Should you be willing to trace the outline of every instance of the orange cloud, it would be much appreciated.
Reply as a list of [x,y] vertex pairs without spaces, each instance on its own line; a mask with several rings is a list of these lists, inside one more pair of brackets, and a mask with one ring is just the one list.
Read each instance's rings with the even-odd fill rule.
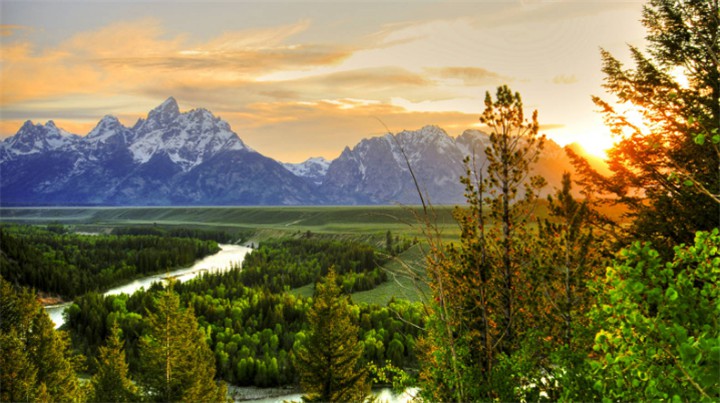
[[93,93],[98,90],[97,85],[100,81],[100,73],[91,66],[67,64],[69,53],[58,50],[35,54],[31,45],[27,43],[17,43],[19,44],[3,45],[2,60],[0,68],[0,107],[28,100],[53,97],[66,94]]
[[553,76],[552,82],[555,84],[566,85],[570,84],[574,84],[578,82],[578,78],[574,75],[558,75],[554,77]]
[[172,88],[197,87],[205,89],[231,85],[237,87],[245,85],[256,77],[269,71],[335,64],[351,54],[351,49],[310,44],[292,45],[283,42],[307,27],[307,22],[271,29],[227,33],[203,43],[192,43],[183,35],[168,38],[158,21],[149,18],[132,22],[117,23],[92,32],[81,32],[52,49],[36,50],[31,43],[4,44],[0,58],[0,107],[27,101],[70,95],[93,93],[113,94],[144,93],[160,88],[170,90],[161,96],[173,95]]

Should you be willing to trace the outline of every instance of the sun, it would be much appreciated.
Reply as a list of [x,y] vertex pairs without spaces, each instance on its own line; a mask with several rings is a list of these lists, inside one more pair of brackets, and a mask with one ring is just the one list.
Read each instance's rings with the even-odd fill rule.
[[566,128],[561,128],[546,130],[547,137],[562,146],[575,143],[581,146],[585,153],[604,160],[607,158],[607,151],[613,147],[614,143],[613,137],[608,128],[601,124],[597,126],[588,125],[580,130],[569,130]]
[[575,142],[579,144],[583,148],[585,152],[596,157],[603,159],[607,158],[607,151],[613,147],[614,143],[612,136],[608,131],[607,128],[599,128],[597,129],[588,131],[581,135],[576,137]]

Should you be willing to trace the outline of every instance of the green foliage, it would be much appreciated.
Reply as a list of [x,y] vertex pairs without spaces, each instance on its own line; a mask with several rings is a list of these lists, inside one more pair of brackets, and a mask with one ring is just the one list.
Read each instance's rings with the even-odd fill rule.
[[368,364],[367,369],[374,385],[391,385],[393,391],[397,392],[401,392],[410,387],[414,386],[415,384],[413,377],[401,368],[394,366],[390,361],[381,367],[372,362]]
[[346,242],[317,239],[287,239],[262,242],[258,248],[245,257],[243,264],[243,283],[249,286],[263,286],[275,292],[283,291],[286,287],[295,288],[312,283],[327,273],[328,269],[332,264],[340,275],[339,280],[346,292],[368,290],[387,280],[387,274],[378,267],[384,262],[369,245],[355,242]]
[[[465,186],[467,209],[455,209],[455,218],[461,229],[460,245],[445,246],[436,244],[430,252],[428,270],[434,299],[425,342],[423,395],[430,400],[462,401],[500,398],[504,396],[493,384],[500,353],[511,357],[528,338],[528,329],[535,327],[537,293],[534,272],[528,269],[533,249],[530,221],[539,190],[544,184],[544,178],[529,176],[531,167],[538,159],[545,140],[538,132],[537,110],[529,120],[525,118],[521,96],[502,85],[497,90],[495,101],[487,92],[484,111],[479,120],[490,128],[490,143],[484,150],[488,163],[486,176],[466,158],[466,175],[460,180]],[[488,219],[493,220],[493,227],[486,224]],[[486,216],[485,205],[490,207]]]
[[91,378],[92,392],[91,401],[104,402],[128,402],[137,401],[139,396],[137,386],[128,378],[128,367],[123,347],[123,343],[120,338],[120,330],[115,321],[110,330],[110,335],[107,340],[106,346],[100,348],[99,353],[97,369],[97,373]]
[[212,352],[206,342],[205,335],[199,327],[192,309],[180,309],[180,299],[170,286],[169,288],[159,294],[154,311],[149,313],[147,319],[149,333],[141,340],[141,355],[143,359],[143,374],[139,380],[150,400],[167,402],[182,401],[225,401],[226,389],[224,384],[219,386],[214,382],[215,368]]
[[337,402],[364,401],[370,392],[370,385],[367,380],[367,371],[359,365],[363,350],[363,344],[358,341],[358,328],[351,315],[349,298],[343,295],[336,283],[335,272],[331,269],[323,281],[317,284],[312,306],[308,313],[308,320],[310,327],[307,337],[294,349],[296,366],[299,374],[300,386],[304,392],[303,401]]
[[[720,226],[718,166],[720,162],[720,150],[714,140],[720,121],[720,73],[717,56],[720,52],[720,21],[717,0],[693,1],[651,0],[644,6],[642,22],[647,32],[647,52],[630,46],[634,67],[629,69],[604,49],[601,53],[606,90],[615,96],[614,102],[608,102],[597,97],[592,98],[602,111],[607,125],[618,136],[616,144],[609,152],[608,165],[612,174],[606,178],[594,172],[584,176],[589,185],[628,208],[633,221],[629,228],[631,240],[651,241],[663,256],[671,257],[673,245],[692,242],[696,230],[708,230]],[[631,118],[633,112],[642,116],[642,124]],[[676,79],[679,74],[687,78],[687,86]]]
[[56,332],[51,320],[36,300],[34,294],[26,289],[15,289],[4,279],[0,276],[0,343],[0,401],[72,401],[81,400],[84,395],[74,371],[81,369],[83,356],[72,356],[69,340],[64,332]]
[[60,233],[30,226],[1,226],[0,234],[0,274],[12,282],[70,298],[92,291],[105,290],[135,277],[189,265],[197,259],[216,252],[219,246],[213,241],[201,241],[196,239],[153,236],[129,236],[83,235]]
[[720,397],[720,237],[716,228],[712,233],[698,232],[694,245],[676,247],[674,260],[665,263],[660,255],[647,244],[635,243],[621,253],[620,258],[607,272],[605,279],[599,284],[601,298],[597,307],[592,311],[591,318],[602,324],[602,330],[596,334],[594,348],[599,358],[592,363],[596,376],[595,388],[608,400],[654,400],[717,401]]
[[[232,384],[266,387],[293,384],[297,375],[290,358],[293,345],[306,337],[309,300],[283,292],[276,293],[270,290],[261,282],[253,286],[244,269],[235,269],[219,274],[205,274],[191,281],[173,286],[183,304],[192,307],[197,316],[199,327],[205,330],[208,343],[215,355],[217,376]],[[116,320],[123,332],[130,370],[137,373],[143,362],[138,350],[139,338],[147,332],[147,326],[142,317],[154,307],[153,296],[162,289],[155,288],[147,292],[138,292],[131,296],[117,295],[105,297],[96,293],[89,293],[77,299],[67,312],[66,326],[72,332],[75,348],[92,357],[96,357],[98,349],[109,334],[110,324]],[[421,305],[392,299],[387,305],[365,304],[354,306],[353,314],[359,319],[360,338],[365,346],[362,361],[383,365],[389,360],[401,368],[416,368],[415,345],[425,318]],[[328,265],[343,265],[343,260],[364,249],[351,242],[343,242],[344,248],[333,242],[295,243],[294,255],[282,250],[274,252],[273,248],[286,248],[282,242],[264,242],[262,258],[254,262],[257,273],[265,273],[263,267],[268,267],[268,273],[288,263],[288,256],[293,256],[292,265],[278,280],[290,281],[293,269],[305,267],[322,255]],[[300,245],[314,248],[309,252],[301,252]],[[285,289],[289,285],[279,282],[279,289]],[[329,248],[325,255],[319,247]]]

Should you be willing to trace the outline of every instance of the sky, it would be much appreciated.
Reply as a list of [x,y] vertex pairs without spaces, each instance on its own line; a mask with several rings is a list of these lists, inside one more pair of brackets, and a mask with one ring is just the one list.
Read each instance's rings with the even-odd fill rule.
[[233,130],[253,149],[283,162],[299,162],[316,155],[332,159],[362,139],[403,130],[416,130],[428,124],[438,125],[454,137],[479,126],[485,94],[504,84],[521,94],[527,114],[537,109],[542,132],[561,145],[576,142],[598,155],[613,142],[590,96],[614,99],[602,87],[600,48],[629,63],[628,45],[643,47],[642,1],[577,0],[555,1],[514,0],[436,1],[254,1],[88,0],[76,1],[0,0],[0,139],[14,134],[27,119],[40,124],[53,119],[60,128],[83,136],[105,115],[114,115],[129,127],[170,96],[178,101],[181,111],[204,107],[229,122]]

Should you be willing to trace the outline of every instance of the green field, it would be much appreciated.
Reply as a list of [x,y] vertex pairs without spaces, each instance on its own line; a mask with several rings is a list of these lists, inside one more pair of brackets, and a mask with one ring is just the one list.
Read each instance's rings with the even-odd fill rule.
[[[393,206],[346,206],[340,207],[101,207],[87,208],[65,207],[31,208],[0,208],[0,222],[32,224],[60,223],[73,226],[79,230],[100,230],[119,226],[144,225],[185,226],[254,232],[259,239],[309,231],[320,234],[353,235],[364,236],[384,233],[389,230],[396,234],[407,236],[421,236],[416,215],[422,212],[422,208]],[[448,236],[458,235],[457,227],[451,215],[452,207],[442,206],[435,208],[437,225]]]

